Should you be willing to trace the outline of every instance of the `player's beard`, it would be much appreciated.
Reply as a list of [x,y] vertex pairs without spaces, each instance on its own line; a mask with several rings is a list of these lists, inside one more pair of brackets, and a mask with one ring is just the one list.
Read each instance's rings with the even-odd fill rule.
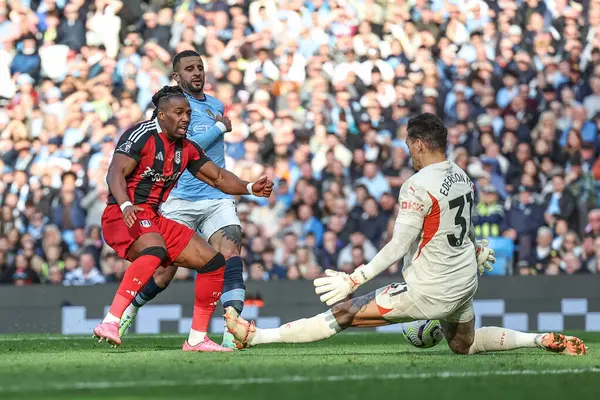
[[203,78],[201,86],[198,88],[194,86],[191,82],[183,81],[180,84],[181,88],[186,92],[194,96],[203,95],[204,84],[204,80]]

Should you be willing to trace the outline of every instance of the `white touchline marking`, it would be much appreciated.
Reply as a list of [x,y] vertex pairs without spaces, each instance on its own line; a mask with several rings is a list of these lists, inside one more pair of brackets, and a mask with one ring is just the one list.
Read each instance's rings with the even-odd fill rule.
[[424,373],[401,373],[377,375],[340,375],[318,376],[285,376],[276,378],[266,377],[231,379],[208,379],[179,381],[173,380],[131,381],[117,381],[111,382],[107,381],[89,382],[55,383],[46,383],[36,387],[31,384],[20,386],[0,386],[0,392],[23,392],[55,390],[104,389],[146,387],[200,386],[212,386],[278,384],[312,382],[361,381],[370,380],[409,380],[443,378],[473,378],[493,376],[531,376],[554,375],[567,375],[591,373],[600,373],[600,368],[595,367],[587,368],[550,370],[507,370],[485,371],[444,371]]

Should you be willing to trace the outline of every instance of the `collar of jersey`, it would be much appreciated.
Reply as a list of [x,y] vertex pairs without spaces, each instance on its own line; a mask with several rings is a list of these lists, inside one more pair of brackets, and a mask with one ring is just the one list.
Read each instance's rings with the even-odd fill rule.
[[154,121],[157,131],[159,134],[162,133],[162,129],[161,128],[158,121],[158,118],[155,118]]
[[184,92],[185,95],[189,102],[190,100],[194,101],[201,102],[206,102],[207,100],[207,96],[205,93],[203,99],[198,99],[190,95],[186,92]]

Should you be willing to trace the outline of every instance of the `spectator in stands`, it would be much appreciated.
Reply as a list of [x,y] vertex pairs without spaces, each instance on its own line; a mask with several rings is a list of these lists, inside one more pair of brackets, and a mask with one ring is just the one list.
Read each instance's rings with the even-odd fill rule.
[[64,277],[63,271],[59,266],[55,264],[51,264],[49,267],[48,274],[48,278],[46,282],[47,283],[53,285],[62,285]]
[[313,216],[313,211],[311,206],[304,204],[299,207],[298,216],[300,221],[302,225],[302,235],[299,239],[305,239],[308,234],[311,233],[315,236],[317,246],[321,245],[324,229],[323,225],[317,218]]
[[20,286],[40,283],[40,277],[31,267],[29,260],[24,255],[20,254],[15,257],[14,265],[5,269],[0,279],[0,283],[12,284],[16,286]]
[[579,230],[579,220],[577,203],[578,203],[576,198],[566,186],[565,178],[564,174],[559,172],[552,177],[552,183],[553,191],[546,198],[546,208],[544,216],[545,220],[550,226],[554,225],[557,218],[565,219],[567,221],[569,228],[578,232]]
[[[288,278],[298,279],[316,273],[316,267],[304,273],[294,266],[299,241],[313,248],[324,265],[352,265],[352,237],[363,220],[370,230],[367,234],[375,249],[382,244],[380,221],[392,217],[400,186],[413,173],[406,145],[406,124],[409,117],[424,111],[437,113],[448,125],[448,155],[473,178],[478,196],[474,222],[481,237],[503,234],[517,240],[521,273],[532,273],[536,230],[544,224],[553,230],[553,247],[569,246],[572,230],[584,249],[591,245],[580,234],[600,235],[594,209],[599,206],[600,152],[597,137],[600,121],[600,43],[596,38],[597,12],[584,14],[577,2],[476,2],[467,6],[425,2],[299,2],[291,12],[286,2],[251,2],[247,8],[222,2],[154,1],[145,9],[140,1],[103,0],[92,2],[38,1],[0,2],[0,170],[0,244],[7,243],[2,262],[12,268],[18,253],[32,252],[25,232],[39,242],[39,254],[47,268],[72,263],[69,252],[92,252],[99,267],[104,244],[95,229],[106,200],[105,176],[115,144],[128,126],[151,116],[150,96],[170,79],[172,54],[188,48],[201,51],[207,70],[205,92],[222,99],[235,128],[225,136],[228,167],[250,181],[266,174],[278,180],[277,196],[259,203],[240,202],[237,209],[244,228],[244,246],[260,236],[259,244],[276,248],[275,259]],[[551,258],[544,271],[550,275],[560,273],[559,258]],[[522,186],[527,190],[508,200],[504,218],[499,223],[501,203]],[[59,262],[47,259],[48,247],[60,246]],[[546,220],[538,220],[538,198],[545,198]],[[334,258],[333,235],[342,249]],[[563,178],[553,178],[558,167],[564,168]],[[367,261],[372,249],[361,245]],[[548,232],[540,240],[546,244]]]
[[271,247],[266,247],[262,254],[262,262],[264,270],[269,273],[269,280],[277,280],[286,279],[287,269],[284,267],[275,263],[274,259],[275,255],[275,250]]
[[589,273],[589,270],[582,268],[581,262],[579,258],[571,253],[569,253],[563,256],[563,269],[567,275],[572,275]]
[[361,231],[355,231],[350,236],[350,243],[343,248],[340,252],[338,259],[338,269],[342,269],[343,264],[352,264],[352,249],[355,247],[361,247],[363,250],[363,257],[369,262],[376,254],[377,250],[375,246],[369,241]]
[[543,226],[538,229],[536,243],[536,247],[529,262],[529,265],[533,265],[538,273],[543,274],[553,258],[557,256],[558,252],[552,248],[553,233],[550,228]]
[[600,274],[600,237],[596,237],[593,241],[594,253],[595,253],[593,257],[589,260],[587,264],[588,270],[592,273],[596,274]]
[[480,238],[496,237],[501,235],[500,227],[503,223],[504,215],[504,210],[499,202],[496,188],[492,185],[487,185],[481,189],[481,197],[475,208],[475,212],[472,218],[475,229],[476,236]]
[[377,245],[381,242],[382,234],[385,232],[387,224],[387,218],[382,214],[380,212],[377,202],[373,197],[368,197],[363,204],[364,211],[359,222],[360,229],[371,243]]
[[367,189],[370,195],[379,201],[383,193],[392,191],[389,184],[383,175],[379,171],[376,162],[367,162],[364,169],[364,176],[358,179],[356,182],[358,184],[364,185]]
[[105,277],[101,274],[100,270],[96,264],[93,255],[88,253],[83,253],[79,258],[79,267],[70,272],[66,273],[64,282],[62,283],[66,286],[83,286],[101,284],[105,282]]
[[530,187],[520,186],[516,198],[511,201],[511,204],[506,213],[502,227],[503,236],[512,239],[519,247],[519,258],[526,261],[530,258],[535,245],[534,244],[538,229],[544,224],[544,210],[543,205],[536,203],[532,196],[532,190]]
[[57,43],[66,45],[71,49],[79,52],[86,43],[86,33],[85,20],[81,18],[80,11],[77,5],[73,3],[68,3],[64,9],[64,17],[60,24],[57,34]]

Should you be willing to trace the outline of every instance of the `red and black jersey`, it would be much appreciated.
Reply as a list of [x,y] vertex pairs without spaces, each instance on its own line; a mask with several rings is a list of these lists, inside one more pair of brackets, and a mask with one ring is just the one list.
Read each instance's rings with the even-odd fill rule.
[[[136,160],[138,164],[134,171],[129,175],[125,177],[127,185],[127,190],[130,201],[134,204],[147,204],[157,209],[160,204],[166,200],[170,192],[186,167],[193,176],[209,159],[204,152],[195,142],[185,139],[170,142],[162,132],[157,120],[153,119],[135,125],[127,130],[120,138],[115,153],[123,154]],[[117,204],[116,200],[111,192],[108,199],[108,204]]]

